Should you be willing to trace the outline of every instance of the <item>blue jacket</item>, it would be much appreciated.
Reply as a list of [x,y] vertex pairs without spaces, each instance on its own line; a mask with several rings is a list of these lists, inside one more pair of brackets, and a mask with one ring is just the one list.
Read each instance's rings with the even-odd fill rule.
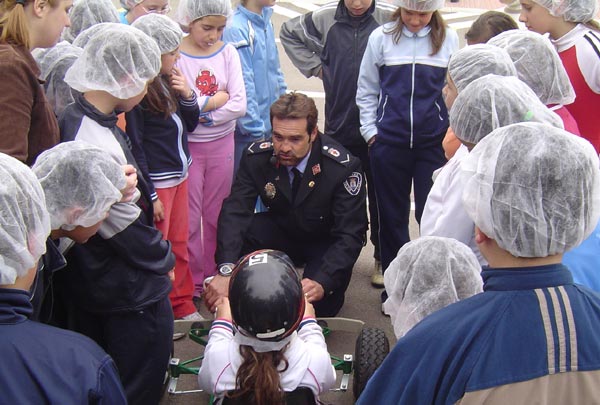
[[377,141],[409,148],[429,146],[440,142],[448,127],[448,113],[442,95],[448,63],[451,54],[458,49],[458,35],[447,27],[445,41],[437,54],[433,55],[430,37],[431,28],[427,25],[417,33],[413,33],[403,26],[402,36],[397,44],[393,42],[393,35],[389,33],[397,23],[391,22],[375,29],[370,36],[362,61],[359,75],[356,102],[359,107],[362,137],[367,141],[373,136],[377,134]]
[[239,5],[234,13],[231,23],[224,31],[223,40],[235,46],[239,53],[242,67],[247,99],[247,108],[246,115],[237,121],[237,129],[241,134],[249,137],[248,142],[261,138],[271,138],[270,107],[287,89],[280,66],[279,58],[271,17],[273,11],[271,7],[264,7],[261,15],[254,13]]
[[600,295],[582,286],[574,284],[568,268],[561,264],[522,268],[484,268],[482,275],[484,282],[484,292],[437,311],[419,323],[400,340],[371,379],[357,404],[456,404],[506,404],[545,403],[566,404],[593,403],[599,396],[600,366]]
[[29,320],[32,310],[28,292],[12,289],[0,289],[0,404],[97,404],[118,405],[127,403],[116,366],[111,358],[95,343],[89,338],[73,332],[56,328]]

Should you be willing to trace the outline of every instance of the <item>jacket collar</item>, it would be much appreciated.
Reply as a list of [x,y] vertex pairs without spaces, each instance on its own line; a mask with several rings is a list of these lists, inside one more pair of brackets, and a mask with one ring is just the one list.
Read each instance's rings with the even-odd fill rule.
[[553,264],[551,265],[539,266],[523,268],[490,268],[484,267],[481,274],[484,282],[484,291],[499,291],[522,290],[528,290],[540,288],[545,288],[575,283],[568,268],[562,264]]
[[240,4],[238,7],[238,11],[248,18],[252,22],[256,24],[261,26],[265,26],[268,24],[273,13],[273,7],[263,7],[261,16],[256,13],[252,12]]
[[431,28],[429,25],[427,25],[419,31],[417,33],[413,33],[406,28],[406,26],[403,26],[402,32],[403,36],[405,36],[411,38],[415,36],[418,37],[425,37],[430,34]]
[[25,321],[33,314],[33,309],[29,300],[30,296],[28,292],[16,289],[12,289],[0,288],[0,324],[17,324]]
[[76,93],[75,101],[80,108],[82,109],[86,116],[90,117],[92,119],[100,125],[107,128],[111,129],[115,127],[117,123],[117,116],[115,112],[109,114],[105,114],[98,110],[93,105],[89,103],[81,93]]

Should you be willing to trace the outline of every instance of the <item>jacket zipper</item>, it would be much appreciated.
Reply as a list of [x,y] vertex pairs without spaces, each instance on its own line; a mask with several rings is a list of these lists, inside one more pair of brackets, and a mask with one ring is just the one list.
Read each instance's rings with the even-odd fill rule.
[[412,150],[413,146],[414,136],[413,130],[414,132],[413,111],[414,92],[415,86],[415,76],[416,54],[416,39],[417,35],[413,33],[413,53],[411,85],[410,109],[410,147]]

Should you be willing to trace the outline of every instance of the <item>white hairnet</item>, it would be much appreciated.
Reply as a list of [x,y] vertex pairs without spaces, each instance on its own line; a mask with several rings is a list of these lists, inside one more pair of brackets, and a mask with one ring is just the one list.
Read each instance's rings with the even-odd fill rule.
[[145,0],[120,0],[120,3],[123,8],[127,10],[129,10],[136,6],[136,5],[141,3]]
[[122,198],[120,190],[125,187],[126,179],[122,167],[105,151],[93,145],[79,141],[72,141],[59,144],[39,155],[33,167],[34,172],[38,178],[44,190],[47,208],[51,216],[51,223],[52,229],[60,229],[71,230],[78,226],[87,227],[94,225],[104,219],[111,206]]
[[423,12],[431,12],[435,11],[444,7],[444,0],[394,0],[393,3],[397,6],[409,10]]
[[83,51],[82,55],[67,72],[65,80],[71,87],[81,92],[97,90],[106,92],[119,99],[127,99],[138,95],[144,91],[148,81],[157,76],[161,65],[161,54],[156,41],[141,31],[125,24],[113,24],[100,30],[90,38]]
[[175,20],[183,26],[189,26],[194,21],[203,17],[216,15],[217,16],[224,16],[229,19],[232,15],[231,0],[181,0],[177,9]]
[[108,22],[119,23],[119,16],[116,8],[110,0],[77,0],[74,4],[69,13],[70,22],[70,26],[65,28],[62,34],[62,39],[71,42],[83,31],[90,27],[99,23]]
[[550,14],[557,17],[561,17],[566,21],[581,23],[585,23],[591,21],[597,15],[599,8],[599,4],[598,0],[532,0],[550,11]]
[[517,76],[516,68],[509,55],[505,50],[498,47],[486,44],[477,44],[470,46],[464,47],[453,54],[450,58],[448,68],[448,74],[454,83],[459,94],[466,86],[474,80],[488,74],[492,74],[502,76]]
[[117,25],[121,25],[121,23],[111,23],[105,22],[107,23],[100,23],[92,26],[88,28],[83,31],[76,37],[72,43],[75,46],[83,49],[85,46],[94,35],[103,30]]
[[481,141],[463,161],[461,167],[464,177],[463,203],[468,214],[483,233],[497,242],[498,246],[516,257],[543,257],[560,254],[578,245],[592,232],[600,216],[600,175],[598,155],[592,145],[586,140],[563,130],[539,123],[519,123],[497,129]]
[[558,55],[557,51],[548,38],[532,31],[524,30],[510,30],[502,33],[490,39],[487,44],[498,46],[506,50],[515,64],[518,77],[530,87],[544,104],[571,104],[575,99],[575,93],[563,64]]
[[564,126],[561,118],[542,103],[534,92],[523,82],[515,77],[487,75],[474,81],[458,94],[449,114],[450,124],[459,140],[472,144],[476,144],[483,138],[497,128],[520,122],[543,122],[563,130]]
[[67,71],[82,53],[82,49],[74,46],[66,41],[62,41],[50,48],[38,48],[32,51],[32,53],[41,71],[40,78],[45,81],[44,86],[45,94],[56,115],[59,116],[67,105],[74,101],[71,87],[64,82],[64,77]]
[[399,338],[406,334],[410,329],[428,315],[442,308],[460,300],[481,292],[483,283],[480,275],[481,267],[474,253],[469,247],[454,239],[434,236],[424,236],[407,243],[400,249],[397,256],[391,263],[384,273],[385,288],[389,297],[384,304],[385,311],[390,315],[396,337]]
[[46,241],[50,231],[50,218],[46,208],[44,193],[40,184],[31,169],[13,157],[0,153],[0,285],[13,285],[18,277],[23,277],[31,268],[35,267],[39,259],[46,250]]
[[136,28],[139,29],[154,39],[157,43],[162,55],[173,51],[179,47],[183,36],[183,32],[177,23],[167,16],[158,14],[147,14],[135,20],[131,25]]

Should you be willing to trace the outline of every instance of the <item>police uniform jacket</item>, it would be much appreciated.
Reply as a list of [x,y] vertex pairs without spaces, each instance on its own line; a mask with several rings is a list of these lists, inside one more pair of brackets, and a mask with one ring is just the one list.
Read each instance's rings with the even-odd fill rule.
[[314,241],[322,240],[329,245],[318,272],[312,279],[322,285],[327,295],[347,283],[353,266],[361,251],[367,226],[365,192],[365,187],[360,161],[330,137],[319,134],[312,146],[310,154],[295,201],[292,202],[291,189],[287,168],[278,164],[273,157],[273,148],[271,142],[257,142],[249,145],[242,159],[229,197],[224,201],[218,223],[216,263],[235,263],[242,253],[244,236],[251,223],[257,196],[259,196],[276,222],[293,241]]

